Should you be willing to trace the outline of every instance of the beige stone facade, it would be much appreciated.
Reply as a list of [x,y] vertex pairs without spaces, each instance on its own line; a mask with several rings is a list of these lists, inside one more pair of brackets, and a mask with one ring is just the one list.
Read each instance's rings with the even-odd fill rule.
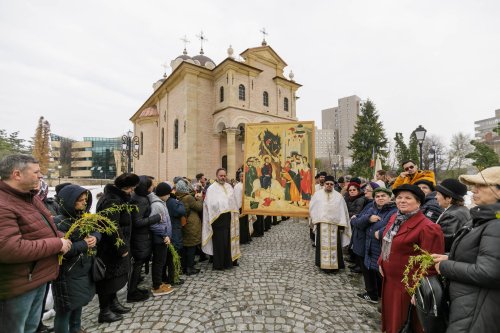
[[155,91],[131,118],[134,125],[134,134],[139,137],[141,146],[138,159],[134,159],[133,167],[134,173],[151,175],[160,180],[170,180],[176,176],[185,176],[194,178],[197,173],[202,172],[210,178],[214,178],[216,169],[225,165],[228,170],[228,178],[234,178],[236,170],[243,164],[243,152],[244,125],[250,123],[293,121],[297,120],[296,113],[295,93],[301,85],[284,76],[283,71],[287,65],[270,46],[264,45],[246,50],[240,54],[244,61],[238,61],[232,58],[232,49],[228,50],[228,57],[216,66],[208,57],[200,54],[191,58],[185,54],[172,61],[173,72],[167,77],[154,84]]

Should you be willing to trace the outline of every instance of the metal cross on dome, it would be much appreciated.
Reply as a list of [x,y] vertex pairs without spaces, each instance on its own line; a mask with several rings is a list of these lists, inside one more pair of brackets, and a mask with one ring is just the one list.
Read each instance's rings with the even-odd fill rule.
[[263,34],[263,39],[262,44],[263,46],[267,45],[267,43],[265,39],[268,34],[268,33],[265,28],[263,28],[259,31]]
[[201,46],[200,53],[200,54],[204,54],[203,49],[203,43],[204,41],[208,41],[204,35],[202,30],[199,35],[196,35],[197,38],[200,39]]
[[187,55],[185,54],[187,54],[187,50],[186,50],[188,42],[189,43],[191,42],[188,40],[186,35],[184,35],[184,37],[180,39],[184,44],[184,50],[183,54]]

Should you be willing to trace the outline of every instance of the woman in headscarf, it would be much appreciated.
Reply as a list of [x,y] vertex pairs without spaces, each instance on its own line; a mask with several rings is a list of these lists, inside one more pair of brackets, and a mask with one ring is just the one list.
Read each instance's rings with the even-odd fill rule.
[[459,181],[470,186],[476,206],[469,211],[473,220],[465,225],[457,234],[451,248],[449,255],[433,254],[436,270],[450,282],[449,286],[450,306],[448,332],[498,332],[500,327],[500,221],[499,217],[500,207],[500,166],[496,166],[485,169],[476,175],[463,175],[459,177]]
[[[425,195],[417,185],[404,184],[392,190],[396,198],[397,213],[392,216],[387,225],[382,236],[382,245],[381,254],[378,260],[379,269],[382,276],[382,332],[397,333],[405,322],[408,316],[408,310],[410,303],[410,296],[407,292],[402,282],[404,270],[409,261],[409,257],[420,254],[415,251],[414,245],[418,245],[422,249],[432,253],[444,253],[444,237],[440,227],[431,221],[421,212],[420,207],[425,200]],[[415,311],[412,311],[415,330],[420,331]],[[433,269],[428,272],[428,276],[437,274]]]
[[[78,228],[69,236],[72,243],[71,250],[64,255],[58,278],[52,282],[52,289],[56,314],[54,321],[54,328],[57,333],[69,333],[80,332],[81,328],[81,322],[82,308],[90,302],[95,294],[95,284],[91,277],[91,273],[93,257],[89,255],[88,250],[93,249],[101,238],[100,233],[94,232],[90,235],[81,235]],[[91,192],[77,185],[69,185],[59,192],[59,197],[61,205],[60,209],[61,215],[55,216],[54,221],[60,231],[67,233],[73,224],[81,217],[83,213],[89,212],[92,202],[92,197]]]

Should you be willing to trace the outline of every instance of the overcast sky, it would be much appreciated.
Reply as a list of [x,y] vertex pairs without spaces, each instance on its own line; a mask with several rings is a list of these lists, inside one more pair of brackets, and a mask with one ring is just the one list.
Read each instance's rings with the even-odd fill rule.
[[226,49],[231,43],[236,55],[261,43],[263,26],[268,31],[267,42],[287,63],[286,76],[292,69],[297,82],[303,85],[298,92],[297,113],[299,120],[313,120],[321,128],[321,109],[337,106],[337,99],[355,94],[364,99],[370,98],[376,105],[389,138],[393,138],[396,130],[406,137],[421,123],[430,134],[440,136],[446,144],[457,131],[474,134],[474,121],[494,116],[494,111],[500,107],[500,1],[460,0],[378,1],[289,0],[283,1],[258,0],[254,1],[204,0],[178,1],[52,1],[0,0],[0,128],[11,132],[19,130],[23,138],[32,137],[39,117],[44,116],[51,124],[52,132],[77,139],[87,136],[117,137],[133,126],[128,120],[152,92],[151,84],[163,75],[162,65],[181,54],[184,46],[180,39],[185,35],[191,41],[187,47],[190,56],[198,55],[200,43],[196,36],[202,29],[208,40],[204,45],[205,54],[219,64],[227,55]]

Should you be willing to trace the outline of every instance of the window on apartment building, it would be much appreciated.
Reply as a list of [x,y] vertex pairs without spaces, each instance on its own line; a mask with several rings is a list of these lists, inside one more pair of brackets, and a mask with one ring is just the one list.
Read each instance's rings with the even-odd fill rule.
[[179,122],[177,118],[174,122],[174,139],[173,137],[174,145],[174,149],[178,149],[179,145],[179,139],[178,141],[179,133]]
[[284,111],[289,111],[289,105],[288,98],[285,97],[284,100]]
[[240,84],[239,87],[239,100],[245,101],[245,86],[242,84]]
[[220,88],[220,102],[223,102],[224,100],[224,88],[222,85]]
[[265,106],[269,106],[269,96],[267,91],[264,91],[263,94],[263,105]]
[[165,136],[164,129],[164,128],[162,128],[161,131],[161,153],[164,153]]

